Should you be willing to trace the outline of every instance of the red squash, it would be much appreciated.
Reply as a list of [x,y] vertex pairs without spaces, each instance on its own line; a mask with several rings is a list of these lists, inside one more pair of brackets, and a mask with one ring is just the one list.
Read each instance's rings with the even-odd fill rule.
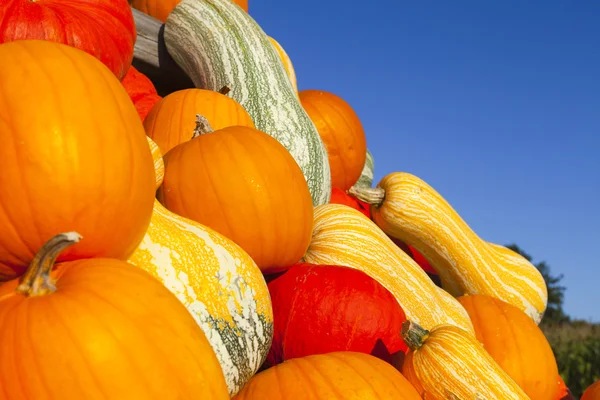
[[53,41],[75,47],[96,57],[102,62],[121,80],[125,75],[131,64],[136,36],[136,30],[131,9],[127,0],[1,0],[0,5],[0,44],[16,40],[33,39]]
[[274,318],[274,336],[267,362],[271,366],[293,358],[339,351],[352,351],[371,354],[391,363],[396,354],[402,356],[407,348],[400,335],[401,325],[406,320],[404,312],[391,293],[375,280],[361,271],[340,266],[315,265],[303,263],[294,266],[268,284],[272,302]]
[[338,188],[333,188],[331,196],[330,203],[335,204],[342,204],[351,207],[360,211],[370,219],[371,218],[370,209],[370,205],[359,200],[347,194],[342,190]]
[[156,103],[162,99],[158,94],[151,80],[146,76],[137,70],[135,67],[131,66],[121,83],[125,88],[130,98],[135,106],[139,116],[143,122],[150,111]]

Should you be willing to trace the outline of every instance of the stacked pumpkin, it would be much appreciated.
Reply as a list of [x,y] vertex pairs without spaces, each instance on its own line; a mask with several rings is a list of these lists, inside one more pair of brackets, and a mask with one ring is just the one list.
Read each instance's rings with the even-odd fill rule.
[[[71,2],[12,0],[0,6],[0,136],[7,145],[0,148],[4,174],[0,175],[0,281],[0,333],[5,338],[0,358],[0,399],[131,398],[342,399],[559,399],[564,395],[552,351],[538,326],[548,301],[545,283],[533,265],[510,249],[480,239],[436,190],[413,174],[391,172],[372,188],[374,163],[359,116],[343,98],[323,90],[298,90],[294,68],[285,50],[253,20],[246,1],[217,0],[75,0]],[[131,66],[136,33],[131,6],[163,22],[166,49],[196,86],[159,96],[152,81]]]

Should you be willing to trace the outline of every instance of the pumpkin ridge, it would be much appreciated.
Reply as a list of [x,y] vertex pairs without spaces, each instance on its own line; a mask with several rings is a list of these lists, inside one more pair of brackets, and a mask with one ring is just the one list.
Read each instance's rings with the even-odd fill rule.
[[[307,381],[312,383],[315,381],[311,378],[316,374],[324,384],[324,386],[329,387],[334,394],[335,394],[336,398],[330,400],[343,400],[343,396],[341,396],[337,389],[335,385],[331,384],[326,374],[324,374],[318,367],[319,363],[311,363],[308,358],[297,358],[296,361],[297,370],[304,376]],[[307,373],[308,367],[311,367],[310,370],[314,374]],[[310,390],[317,395],[316,397],[318,398],[318,392]]]
[[[358,369],[346,359],[336,352],[333,352],[328,355],[333,358],[347,366],[351,370],[356,373],[355,379],[360,380],[366,384],[365,386],[370,388],[371,392],[379,397],[379,395],[373,386],[371,386],[370,382],[363,378],[362,375]],[[339,399],[344,399],[344,397],[340,395]],[[314,368],[320,373],[321,374],[318,368]],[[378,374],[380,378],[382,374]],[[355,360],[358,362],[360,360]],[[386,378],[387,381],[387,375]],[[376,371],[379,372],[381,371]]]

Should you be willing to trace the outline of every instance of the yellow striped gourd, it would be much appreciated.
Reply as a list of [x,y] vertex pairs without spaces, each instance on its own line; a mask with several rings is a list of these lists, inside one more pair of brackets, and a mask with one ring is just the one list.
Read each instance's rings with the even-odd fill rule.
[[528,396],[496,362],[486,351],[481,343],[477,339],[460,328],[450,325],[440,325],[429,331],[409,320],[403,324],[402,335],[404,340],[411,350],[402,367],[403,374],[414,386],[423,391],[423,399],[435,400],[529,400]]
[[372,205],[371,210],[372,218],[385,233],[412,246],[425,256],[440,275],[444,289],[456,297],[464,295],[483,294],[500,299],[521,309],[537,323],[541,321],[547,305],[547,288],[541,273],[525,258],[505,247],[484,241],[477,235],[442,196],[423,180],[411,174],[403,172],[394,172],[384,177],[374,189],[353,187],[349,190],[352,195]]
[[453,324],[475,335],[473,326],[467,312],[457,300],[445,291],[435,285],[419,265],[403,251],[373,222],[359,211],[341,204],[326,204],[314,208],[314,224],[312,241],[303,259],[305,262],[324,265],[341,265],[363,271],[387,288],[397,300],[408,318],[418,322],[423,326],[430,328],[443,323]]

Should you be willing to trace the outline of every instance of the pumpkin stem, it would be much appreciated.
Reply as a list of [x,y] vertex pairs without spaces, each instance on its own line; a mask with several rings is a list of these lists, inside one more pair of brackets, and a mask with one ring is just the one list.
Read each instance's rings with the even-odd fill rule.
[[211,133],[214,132],[208,120],[203,116],[199,114],[196,114],[196,125],[192,139],[193,139],[203,134]]
[[80,241],[82,236],[76,232],[69,232],[58,234],[45,243],[35,256],[24,275],[20,279],[16,292],[28,296],[42,296],[52,293],[56,290],[55,283],[50,274],[54,266],[56,259],[60,253],[68,247]]
[[225,86],[221,88],[218,92],[224,95],[226,95],[232,90],[227,86]]
[[372,188],[364,188],[353,186],[348,190],[348,194],[368,204],[378,207],[382,206],[385,199],[386,194],[384,189],[380,187]]
[[416,323],[412,321],[406,320],[402,325],[401,335],[404,341],[410,349],[414,351],[418,349],[422,346],[429,335],[430,332],[422,327]]

